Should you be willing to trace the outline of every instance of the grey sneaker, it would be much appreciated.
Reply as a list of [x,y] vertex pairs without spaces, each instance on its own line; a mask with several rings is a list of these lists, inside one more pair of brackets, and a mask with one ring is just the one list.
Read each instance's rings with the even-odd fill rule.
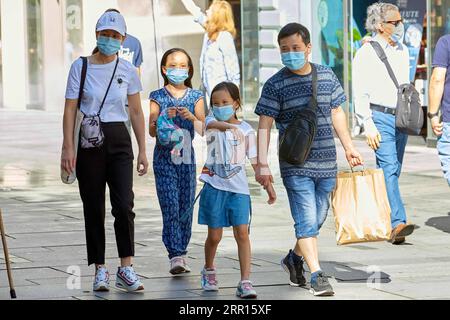
[[292,255],[293,253],[291,249],[290,251],[286,257],[281,261],[281,265],[284,270],[289,274],[290,280],[290,285],[293,286],[298,287],[302,287],[306,286],[307,281],[304,275],[303,261],[302,259],[301,263],[295,264]]
[[257,294],[253,287],[252,282],[248,280],[244,280],[244,281],[239,282],[236,293],[236,296],[243,299],[253,299],[257,298]]
[[144,287],[139,278],[135,272],[132,266],[128,266],[130,267],[119,267],[118,270],[116,277],[116,287],[122,289],[123,289],[129,292],[140,291],[144,290]]
[[183,273],[187,273],[191,272],[191,270],[187,264],[186,258],[181,256],[177,257],[175,257],[170,260],[170,270],[169,272],[173,275],[181,274]]
[[95,277],[93,285],[93,291],[96,292],[104,292],[109,291],[110,280],[110,276],[108,270],[103,266],[98,268],[97,268]]
[[311,287],[310,292],[315,296],[332,296],[335,294],[332,287],[329,282],[326,276],[323,272],[320,272],[317,277],[316,281],[311,281]]

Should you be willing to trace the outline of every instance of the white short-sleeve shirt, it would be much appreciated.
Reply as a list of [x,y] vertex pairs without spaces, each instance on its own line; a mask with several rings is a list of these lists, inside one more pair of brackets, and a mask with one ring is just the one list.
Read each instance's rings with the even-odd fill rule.
[[[212,131],[208,130],[207,134],[208,146],[208,153],[207,162],[204,167],[200,179],[201,181],[209,184],[215,188],[221,190],[241,194],[250,195],[250,192],[245,167],[247,159],[251,160],[257,158],[257,151],[256,134],[253,128],[243,120],[237,127],[241,130],[246,138],[246,142],[240,144],[235,141],[232,133],[228,131],[224,132]],[[214,117],[208,116],[206,123],[207,125],[213,121]]]
[[[136,94],[142,91],[142,85],[135,67],[129,62],[120,58],[116,72],[100,116],[102,122],[125,122],[129,119],[126,107],[128,96]],[[106,64],[93,64],[88,60],[88,65],[86,79],[83,92],[83,97],[81,103],[81,110],[85,115],[92,116],[97,114],[99,110],[112,77],[115,66],[117,60]],[[66,99],[78,99],[81,78],[82,62],[81,58],[75,61],[71,67],[68,79],[66,91]]]

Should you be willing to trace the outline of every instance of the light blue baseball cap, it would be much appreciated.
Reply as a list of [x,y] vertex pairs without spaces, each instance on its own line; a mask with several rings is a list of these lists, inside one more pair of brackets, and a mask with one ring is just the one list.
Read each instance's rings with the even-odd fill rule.
[[126,23],[124,17],[119,13],[112,11],[110,12],[105,12],[99,19],[96,26],[96,30],[97,32],[105,30],[113,30],[119,33],[123,36],[126,36],[127,30]]

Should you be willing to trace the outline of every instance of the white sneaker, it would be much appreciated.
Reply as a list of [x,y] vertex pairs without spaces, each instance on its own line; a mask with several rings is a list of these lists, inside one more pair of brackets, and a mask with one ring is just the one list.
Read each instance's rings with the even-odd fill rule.
[[175,275],[183,273],[191,272],[190,268],[187,266],[185,257],[175,257],[170,260],[170,270],[169,272],[173,275]]
[[143,285],[139,279],[132,266],[128,266],[130,267],[119,267],[118,270],[116,277],[116,287],[122,289],[123,289],[129,292],[140,291],[144,290],[144,286]]
[[208,270],[204,268],[201,273],[202,276],[201,281],[201,285],[203,290],[206,291],[217,291],[219,290],[217,278],[217,274],[216,269]]
[[93,285],[93,291],[96,292],[104,292],[109,291],[109,282],[110,276],[108,270],[103,266],[98,268],[97,268],[95,277]]

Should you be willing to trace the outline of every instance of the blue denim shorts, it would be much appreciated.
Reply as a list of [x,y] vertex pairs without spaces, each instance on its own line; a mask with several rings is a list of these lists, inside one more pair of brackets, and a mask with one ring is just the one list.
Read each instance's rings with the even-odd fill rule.
[[304,176],[289,176],[282,179],[288,195],[292,216],[294,220],[295,233],[297,239],[301,239],[315,237],[319,235],[319,231],[326,219],[330,204],[330,196],[336,185],[336,178],[312,178]]
[[247,225],[250,223],[251,200],[249,195],[235,193],[219,190],[206,183],[200,197],[199,210],[199,219],[198,223],[201,225],[206,225],[210,228],[214,229],[234,226]]

